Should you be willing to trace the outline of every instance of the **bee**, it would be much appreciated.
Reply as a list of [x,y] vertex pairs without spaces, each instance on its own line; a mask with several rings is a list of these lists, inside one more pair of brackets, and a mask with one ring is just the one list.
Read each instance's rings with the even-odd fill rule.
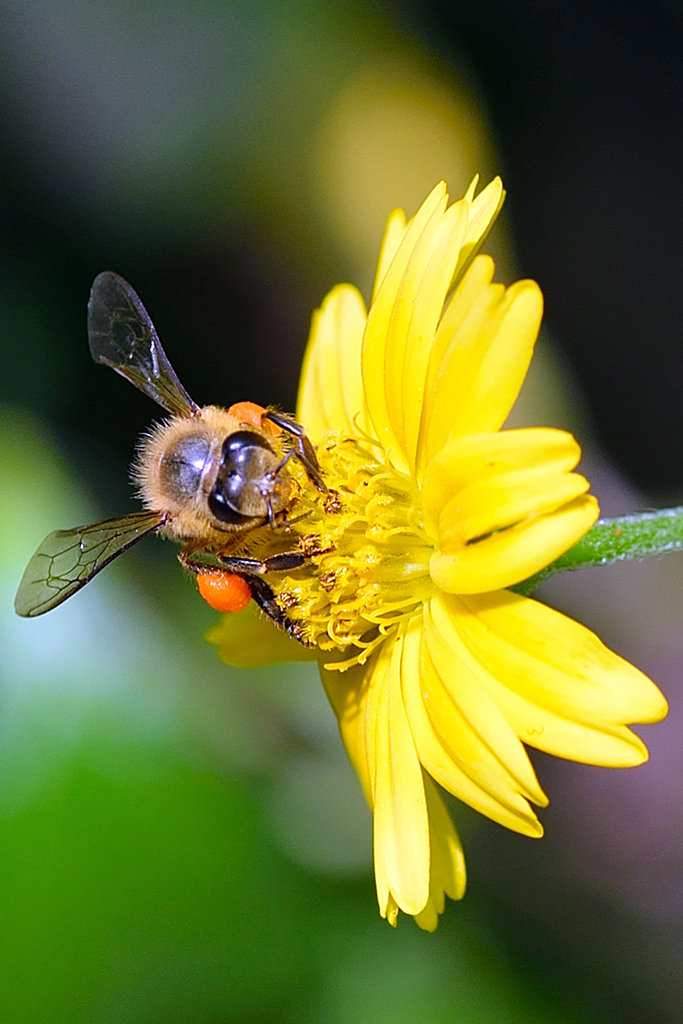
[[270,618],[303,641],[278,605],[264,577],[270,571],[286,571],[302,565],[308,554],[301,548],[259,559],[234,553],[251,531],[264,526],[286,534],[286,518],[301,487],[290,470],[293,458],[302,465],[306,478],[320,492],[327,493],[313,446],[301,426],[287,415],[245,401],[226,408],[196,405],[182,386],[161,345],[151,319],[135,291],[121,276],[105,271],[94,279],[88,305],[88,341],[93,359],[114,369],[171,415],[144,436],[134,471],[145,509],[121,517],[51,533],[43,541],[27,565],[15,599],[15,612],[24,617],[38,616],[60,605],[84,586],[108,564],[147,535],[159,533],[184,544],[178,555],[181,564],[196,574],[201,594],[218,610],[237,610],[253,598]]

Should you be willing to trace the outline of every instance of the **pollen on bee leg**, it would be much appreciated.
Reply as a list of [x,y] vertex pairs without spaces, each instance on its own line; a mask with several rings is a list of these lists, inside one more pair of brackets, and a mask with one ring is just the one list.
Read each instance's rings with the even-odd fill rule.
[[200,594],[209,605],[217,611],[225,613],[240,611],[247,607],[251,599],[252,595],[248,582],[240,576],[220,570],[206,570],[198,573],[196,578]]
[[262,422],[262,418],[265,408],[258,404],[248,401],[244,401],[235,403],[229,407],[228,412],[235,417],[242,423],[260,428],[274,435],[279,434],[279,430],[276,425],[267,420]]

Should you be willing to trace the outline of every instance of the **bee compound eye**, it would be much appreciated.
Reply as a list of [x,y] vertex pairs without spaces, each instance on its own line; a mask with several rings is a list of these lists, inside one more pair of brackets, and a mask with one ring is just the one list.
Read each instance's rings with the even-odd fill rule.
[[239,512],[235,506],[240,499],[241,495],[238,487],[230,487],[217,483],[210,495],[208,501],[209,510],[219,522],[234,525],[247,524],[253,521],[255,516]]
[[180,438],[167,448],[161,461],[160,468],[161,481],[171,494],[181,497],[194,497],[200,489],[205,468],[211,456],[211,443],[209,438],[199,435],[191,435]]
[[239,469],[254,460],[255,453],[259,452],[268,454],[274,457],[273,450],[265,439],[259,434],[254,431],[244,429],[234,432],[225,439],[222,447],[221,466],[231,470]]
[[223,443],[220,465],[214,487],[209,497],[209,509],[216,519],[227,524],[244,524],[266,517],[269,507],[264,494],[264,490],[270,491],[272,485],[264,486],[269,476],[278,467],[278,458],[266,440],[254,431],[240,430],[229,435]]

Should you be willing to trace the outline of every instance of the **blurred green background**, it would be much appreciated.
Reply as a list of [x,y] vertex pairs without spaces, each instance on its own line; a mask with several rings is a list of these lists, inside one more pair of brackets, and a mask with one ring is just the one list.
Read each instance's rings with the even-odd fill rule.
[[502,277],[533,275],[548,297],[547,329],[517,420],[571,427],[585,444],[587,470],[606,513],[681,499],[680,233],[670,215],[680,207],[682,23],[677,4],[552,5],[274,2],[7,2],[0,13],[3,160],[0,213],[1,423],[0,954],[0,1024],[168,1024],[271,1021],[376,1022],[666,1022],[681,1019],[682,849],[680,665],[683,661],[680,563],[674,558],[558,580],[546,598],[584,621],[656,679],[673,704],[667,723],[644,731],[653,759],[636,771],[612,772],[534,757],[551,799],[545,840],[535,844],[455,807],[469,865],[469,892],[429,937],[404,918],[395,932],[377,917],[371,868],[370,822],[313,670],[304,664],[248,673],[226,669],[201,637],[214,618],[177,567],[172,546],[148,541],[110,567],[86,592],[41,620],[21,622],[10,611],[14,590],[33,547],[51,530],[133,510],[127,469],[136,437],[157,413],[147,398],[88,359],[84,310],[91,281],[104,268],[122,273],[141,294],[181,380],[199,403],[250,399],[291,409],[311,311],[335,282],[350,279],[368,293],[384,220],[396,204],[412,212],[440,177],[457,197],[473,175],[502,173],[511,196],[493,242]]

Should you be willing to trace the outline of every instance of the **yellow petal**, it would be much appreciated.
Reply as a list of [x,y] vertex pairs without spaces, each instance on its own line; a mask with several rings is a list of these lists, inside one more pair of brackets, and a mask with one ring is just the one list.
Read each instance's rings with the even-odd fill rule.
[[378,679],[372,672],[374,661],[366,665],[354,667],[344,672],[327,670],[320,666],[321,677],[325,691],[337,718],[342,740],[349,759],[360,780],[368,805],[373,806],[375,778],[375,724],[379,691],[378,687],[369,685]]
[[589,485],[583,476],[569,472],[580,456],[580,448],[567,432],[541,428],[529,428],[468,437],[449,442],[430,464],[423,481],[422,492],[427,528],[437,548],[430,564],[431,577],[439,588],[452,593],[473,593],[504,588],[530,576],[564,552],[588,530],[597,517],[598,508],[594,498],[582,495]]
[[375,297],[402,240],[406,229],[406,218],[403,210],[396,209],[389,216],[380,250],[380,254],[372,294],[372,302]]
[[433,529],[446,503],[450,501],[464,488],[481,481],[489,481],[521,470],[534,471],[541,475],[553,475],[568,472],[576,465],[580,457],[580,449],[573,436],[564,431],[548,428],[525,428],[477,435],[451,441],[432,461],[425,475],[421,490],[424,507]]
[[447,293],[471,259],[499,209],[503,194],[501,182],[497,179],[473,201],[471,188],[466,197],[446,209],[447,196],[443,182],[436,187],[411,221],[403,228],[401,218],[392,217],[383,248],[374,298],[368,314],[362,358],[367,407],[375,432],[396,468],[404,472],[414,466],[428,362]]
[[531,467],[484,480],[474,480],[446,503],[440,514],[437,525],[441,553],[458,553],[464,544],[484,547],[489,536],[502,531],[509,531],[540,516],[548,516],[583,494],[589,487],[588,481],[578,474],[562,472],[550,474],[537,467]]
[[542,835],[542,829],[528,801],[543,805],[547,802],[521,744],[478,680],[477,669],[461,643],[445,642],[433,626],[431,617],[426,610],[424,631],[416,616],[407,631],[403,660],[402,682],[405,705],[420,760],[426,770],[440,785],[477,810],[507,827],[534,836]]
[[396,927],[398,923],[398,916],[400,908],[393,897],[389,893],[384,904],[380,903],[380,913],[392,927]]
[[626,723],[659,721],[666,714],[667,706],[662,694],[644,674],[604,646],[591,631],[551,608],[525,597],[505,592],[464,598],[443,598],[448,614],[439,620],[439,629],[445,637],[450,629],[464,643],[485,672],[481,678],[492,698],[523,741],[548,752],[574,760],[610,766],[626,766],[641,763],[648,756],[642,741],[626,727]]
[[463,897],[466,885],[466,873],[464,855],[460,841],[449,814],[435,786],[429,778],[425,778],[425,789],[429,817],[431,861],[430,866],[430,893],[428,902],[423,911],[415,916],[416,923],[425,931],[434,931],[438,922],[438,916],[443,912],[445,904],[445,895],[455,900]]
[[425,201],[407,227],[397,251],[382,280],[375,298],[369,310],[362,348],[362,373],[368,412],[377,436],[397,468],[407,470],[409,465],[401,440],[403,424],[392,419],[389,394],[394,383],[386,379],[387,372],[394,374],[401,373],[403,365],[402,350],[405,343],[405,331],[409,323],[416,290],[422,278],[431,253],[431,244],[445,210],[447,197],[444,183],[440,183]]
[[205,634],[206,641],[217,647],[218,656],[227,664],[240,668],[251,668],[291,661],[316,661],[316,654],[313,649],[305,647],[283,630],[278,628],[252,602],[242,611],[224,615]]
[[450,818],[435,788],[420,766],[403,700],[403,675],[407,668],[417,677],[410,659],[405,653],[406,628],[370,664],[344,672],[320,670],[326,691],[338,718],[345,746],[374,812],[375,873],[380,911],[392,925],[396,924],[399,910],[415,915],[421,927],[432,930],[443,908],[445,895],[458,900],[463,894],[465,886],[465,865],[461,844]]
[[360,294],[350,285],[340,285],[331,291],[313,317],[310,338],[303,362],[296,417],[305,427],[312,440],[317,443],[328,431],[340,432],[348,436],[368,429],[365,411],[360,357],[363,331],[365,326],[365,308]]
[[442,893],[455,900],[462,898],[466,887],[466,870],[462,845],[451,818],[436,787],[429,778],[425,778],[425,787],[430,825],[431,847],[431,876],[430,895],[433,900],[439,893],[438,912],[442,912],[444,906]]
[[373,826],[376,880],[380,908],[386,905],[387,893],[391,895],[400,909],[409,914],[416,914],[423,910],[429,897],[430,858],[427,807],[421,769],[404,706],[401,689],[401,668],[402,642],[399,636],[380,652],[374,672],[378,678],[374,684],[379,692],[376,716],[376,752]]
[[497,430],[505,421],[516,398],[529,366],[542,315],[542,294],[534,281],[519,281],[507,290],[501,285],[491,283],[495,265],[489,256],[479,256],[473,262],[455,292],[442,318],[428,364],[424,404],[418,449],[418,472],[424,470],[439,451],[450,439]]
[[468,221],[467,230],[453,274],[453,285],[456,285],[488,235],[504,202],[505,194],[500,177],[495,177],[474,199],[474,194],[479,178],[477,174],[473,179],[464,197],[468,207]]
[[[452,284],[456,283],[489,233],[502,206],[505,195],[500,177],[496,177],[475,197],[475,192],[480,176],[475,175],[463,199],[467,206],[468,212],[466,232],[452,274]],[[373,301],[404,236],[407,226],[404,212],[397,208],[389,217],[381,247],[372,295]],[[445,189],[445,184],[441,183],[435,187],[439,190]]]
[[447,593],[464,594],[483,593],[513,586],[546,566],[582,537],[596,520],[599,513],[597,502],[594,497],[587,495],[546,515],[528,519],[520,524],[485,537],[460,549],[459,553],[451,555],[435,553],[430,560],[430,575],[435,585]]
[[409,466],[414,467],[429,356],[445,300],[466,232],[468,209],[463,201],[453,205],[438,218],[431,236],[425,231],[414,251],[411,263],[401,283],[386,339],[386,388],[388,409]]

